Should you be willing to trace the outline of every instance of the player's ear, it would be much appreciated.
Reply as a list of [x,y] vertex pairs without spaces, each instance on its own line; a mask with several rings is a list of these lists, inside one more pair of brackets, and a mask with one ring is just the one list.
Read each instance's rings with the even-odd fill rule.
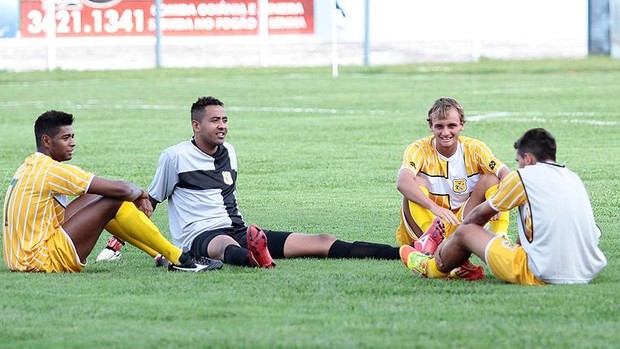
[[192,119],[191,122],[193,131],[196,132],[198,132],[200,129],[200,125],[199,121]]
[[41,145],[45,148],[49,148],[51,143],[51,137],[48,135],[47,134],[43,134],[41,137]]
[[524,156],[526,160],[527,165],[533,165],[537,163],[537,160],[535,156],[531,153],[525,153]]

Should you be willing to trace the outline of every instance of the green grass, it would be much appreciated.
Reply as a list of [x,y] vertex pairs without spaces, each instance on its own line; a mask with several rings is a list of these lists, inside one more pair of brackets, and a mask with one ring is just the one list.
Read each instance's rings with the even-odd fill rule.
[[[339,79],[331,78],[329,68],[243,69],[172,69],[137,71],[0,73],[0,200],[16,168],[34,149],[33,122],[44,110],[59,109],[74,113],[78,150],[72,162],[105,177],[123,178],[147,187],[162,149],[190,137],[189,108],[199,95],[214,95],[226,102],[230,128],[228,140],[236,146],[240,164],[238,195],[245,220],[269,228],[313,233],[330,232],[343,240],[368,240],[393,244],[400,198],[394,183],[404,149],[412,141],[428,134],[426,111],[438,96],[452,96],[461,102],[469,119],[463,134],[484,140],[509,167],[515,168],[512,142],[528,128],[544,126],[558,138],[558,159],[580,174],[589,190],[597,220],[604,233],[601,244],[609,265],[591,285],[528,287],[503,284],[492,276],[478,283],[416,279],[397,261],[295,259],[279,261],[274,271],[230,267],[203,275],[173,274],[153,267],[150,258],[129,246],[119,263],[92,263],[77,275],[13,274],[0,265],[0,348],[132,348],[237,348],[346,347],[505,348],[509,347],[610,348],[618,346],[620,232],[618,227],[620,200],[620,61],[600,57],[583,60],[433,64],[369,68],[343,67]],[[168,237],[165,203],[152,218]],[[103,234],[94,254],[106,243],[108,235]]]

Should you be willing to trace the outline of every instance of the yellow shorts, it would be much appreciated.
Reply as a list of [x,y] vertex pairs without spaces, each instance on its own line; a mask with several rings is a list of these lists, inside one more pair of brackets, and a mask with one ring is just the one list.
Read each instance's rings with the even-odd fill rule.
[[540,280],[531,272],[529,268],[525,251],[521,245],[514,244],[502,237],[498,236],[490,241],[486,247],[485,256],[486,261],[492,273],[498,278],[504,281],[516,284],[529,285],[545,285],[546,283]]
[[[396,231],[396,239],[399,245],[400,246],[405,245],[409,245],[418,238],[412,228],[407,225],[405,220],[401,208],[400,213],[400,223]],[[445,227],[445,238],[446,238],[453,234],[458,227],[458,225],[453,225],[448,223],[444,220],[443,222]],[[462,218],[465,204],[455,211],[453,211],[459,220],[463,220],[463,216]],[[417,205],[414,203],[410,202],[410,205]]]
[[52,238],[47,241],[47,247],[49,255],[49,259],[45,263],[43,272],[80,272],[85,265],[81,263],[72,240],[61,227],[53,234]]

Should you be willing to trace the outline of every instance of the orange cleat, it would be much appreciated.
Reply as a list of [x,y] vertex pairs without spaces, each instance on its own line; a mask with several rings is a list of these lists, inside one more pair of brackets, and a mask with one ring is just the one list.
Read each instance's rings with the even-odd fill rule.
[[485,278],[485,274],[484,267],[480,265],[476,265],[467,260],[463,265],[451,271],[449,277],[451,279],[462,279],[468,281],[475,281],[480,280]]
[[422,253],[418,251],[410,245],[404,245],[400,247],[399,252],[401,259],[405,265],[407,269],[412,271],[416,274],[423,278],[427,278],[426,264],[432,257],[428,255]]
[[265,233],[258,226],[254,225],[250,225],[246,231],[246,239],[248,248],[251,254],[250,262],[254,265],[253,266],[264,268],[274,268],[276,265],[271,256],[267,246],[267,239]]
[[437,249],[438,245],[444,240],[443,236],[445,232],[445,227],[443,223],[440,218],[435,218],[433,222],[426,232],[419,237],[415,242],[414,240],[413,247],[419,252],[425,254],[430,255],[434,254]]

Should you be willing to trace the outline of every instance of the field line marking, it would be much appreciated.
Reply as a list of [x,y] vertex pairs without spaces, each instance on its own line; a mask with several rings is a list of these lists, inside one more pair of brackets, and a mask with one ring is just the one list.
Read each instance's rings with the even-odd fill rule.
[[[546,123],[582,124],[596,126],[620,126],[620,121],[610,120],[583,119],[583,118],[596,117],[598,113],[590,112],[517,112],[495,111],[482,113],[474,112],[466,116],[466,121],[475,122],[500,119],[503,121],[523,123],[531,122]],[[269,112],[278,113],[344,115],[357,115],[361,114],[380,115],[403,114],[402,110],[368,110],[298,107],[273,107],[251,106],[226,106],[229,111]],[[172,104],[135,104],[131,103],[123,104],[108,104],[102,103],[98,100],[88,100],[82,103],[75,103],[68,101],[62,103],[68,108],[74,108],[79,110],[96,108],[124,110],[130,109],[139,110],[186,110],[188,106]],[[0,103],[0,108],[21,108],[26,107],[49,108],[48,103],[41,101],[6,101]]]

